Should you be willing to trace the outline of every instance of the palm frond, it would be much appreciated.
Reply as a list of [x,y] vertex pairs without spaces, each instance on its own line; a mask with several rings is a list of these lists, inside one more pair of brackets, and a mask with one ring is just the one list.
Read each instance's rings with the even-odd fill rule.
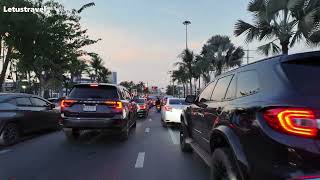
[[272,41],[273,42],[270,42],[264,45],[258,47],[257,50],[264,55],[268,56],[270,53],[275,54],[279,54],[281,51],[280,47],[277,45]]
[[244,33],[245,33],[246,37],[246,42],[250,42],[254,40],[255,38],[259,37],[260,31],[259,33],[259,28],[255,26],[241,20],[238,20],[236,24],[235,23],[235,28],[234,32],[235,36],[239,36]]
[[95,6],[95,3],[93,2],[89,3],[88,3],[84,5],[78,10],[77,9],[77,13],[80,13],[85,9],[92,6]]

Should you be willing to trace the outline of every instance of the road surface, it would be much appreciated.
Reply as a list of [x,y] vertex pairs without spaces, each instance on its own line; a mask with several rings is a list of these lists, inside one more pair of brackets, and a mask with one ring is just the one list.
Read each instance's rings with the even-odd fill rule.
[[187,180],[205,180],[209,179],[209,173],[208,168],[196,154],[181,153],[179,145],[179,132],[178,128],[162,128],[160,121],[160,114],[152,110],[148,118],[138,120],[136,129],[132,130],[128,141],[123,142],[119,141],[115,135],[111,135],[105,132],[91,131],[83,132],[79,140],[72,142],[67,141],[62,131],[53,132],[36,136],[32,138],[28,138],[22,142],[13,146],[0,149],[0,180],[10,179],[19,180],[87,180]]

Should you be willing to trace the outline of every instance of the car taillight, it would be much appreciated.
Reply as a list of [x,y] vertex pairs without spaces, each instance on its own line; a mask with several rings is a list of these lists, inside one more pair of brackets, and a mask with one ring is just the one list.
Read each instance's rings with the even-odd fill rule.
[[290,179],[291,180],[319,180],[320,179],[320,175],[311,175],[309,176],[303,176]]
[[168,106],[164,106],[165,111],[172,111],[172,107]]
[[144,105],[140,105],[139,108],[141,109],[145,109],[147,107]]
[[123,107],[123,105],[121,101],[105,101],[105,105],[106,104],[109,106],[113,107],[117,109],[122,109]]
[[61,107],[62,108],[69,107],[73,105],[73,104],[77,102],[76,100],[62,100],[60,105]]
[[270,109],[264,112],[264,117],[267,122],[272,128],[286,133],[289,134],[300,136],[309,137],[316,137],[318,132],[317,124],[317,120],[315,116],[315,114],[312,110],[301,108],[277,108],[273,109]]

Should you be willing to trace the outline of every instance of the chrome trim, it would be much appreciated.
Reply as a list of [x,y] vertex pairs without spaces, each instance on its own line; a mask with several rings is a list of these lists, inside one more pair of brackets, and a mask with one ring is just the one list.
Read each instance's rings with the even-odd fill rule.
[[203,137],[200,137],[208,143],[210,143],[210,141]]
[[193,129],[193,130],[201,134],[202,134],[202,132],[194,128]]

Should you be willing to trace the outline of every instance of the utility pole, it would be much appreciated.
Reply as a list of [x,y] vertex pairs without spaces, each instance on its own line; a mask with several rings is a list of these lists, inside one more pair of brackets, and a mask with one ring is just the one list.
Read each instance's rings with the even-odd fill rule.
[[254,57],[250,57],[249,53],[250,51],[254,51],[255,50],[250,50],[249,47],[246,51],[245,49],[246,53],[247,64],[249,64],[249,60]]
[[187,20],[182,23],[186,26],[186,51],[188,48],[188,26],[189,24],[190,26],[191,22]]

